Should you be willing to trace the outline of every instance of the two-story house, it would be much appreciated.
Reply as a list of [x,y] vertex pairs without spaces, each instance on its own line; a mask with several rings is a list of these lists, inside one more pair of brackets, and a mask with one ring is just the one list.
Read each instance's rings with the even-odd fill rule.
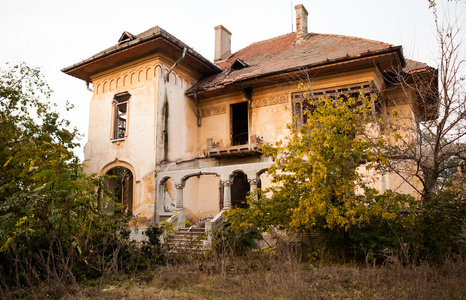
[[[376,93],[379,99],[375,113],[389,115],[394,108],[408,116],[415,114],[428,119],[433,113],[419,113],[424,110],[417,101],[416,91],[402,86],[390,74],[402,72],[408,76],[425,72],[428,67],[424,64],[405,59],[401,47],[381,42],[353,37],[308,32],[306,9],[301,5],[296,5],[296,32],[255,43],[235,53],[231,53],[230,46],[231,33],[221,25],[215,28],[215,54],[214,63],[208,60],[178,39],[157,26],[135,36],[124,31],[117,44],[81,62],[64,69],[65,73],[80,79],[93,86],[93,96],[91,100],[88,141],[85,147],[85,173],[111,174],[117,177],[107,179],[108,188],[121,196],[125,212],[139,216],[139,226],[167,219],[177,210],[194,223],[216,216],[222,209],[243,205],[248,191],[269,185],[267,170],[273,161],[262,156],[260,147],[261,143],[272,143],[287,136],[286,124],[291,123],[295,117],[302,122],[307,103],[298,87],[299,82],[309,82],[315,96],[333,97],[341,94]],[[392,189],[410,193],[415,192],[395,174],[380,174],[375,184],[379,190]]]

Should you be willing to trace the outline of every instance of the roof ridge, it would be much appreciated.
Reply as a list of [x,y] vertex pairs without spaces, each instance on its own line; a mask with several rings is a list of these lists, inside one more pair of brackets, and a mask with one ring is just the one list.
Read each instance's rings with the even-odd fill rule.
[[353,36],[346,35],[340,34],[321,33],[309,33],[312,34],[317,35],[332,36],[346,38],[350,38],[356,40],[360,40],[365,41],[374,42],[394,47],[394,44],[388,43],[385,42],[372,39],[365,38]]
[[283,37],[287,35],[294,34],[294,32],[290,32],[292,33],[288,33],[284,34],[274,37],[259,41],[255,42],[244,47],[239,50],[238,50],[230,56],[230,57],[241,51],[254,45],[261,44],[259,43],[267,42],[271,40]]
[[[339,34],[319,33],[311,32],[309,33],[308,33],[307,37],[314,36],[331,36],[344,38],[348,38],[353,40],[357,40],[370,42],[385,45],[390,47],[394,47],[394,44],[388,43],[381,41],[371,39],[352,36]],[[274,37],[255,42],[244,47],[231,54],[230,58],[231,57],[244,50],[250,47],[261,44],[262,43],[269,42],[272,40],[285,37],[292,34],[296,34],[295,32],[292,32],[284,34]]]
[[149,33],[154,32],[158,32],[158,31],[162,32],[166,32],[166,31],[162,29],[162,28],[157,25],[155,26],[150,28],[144,31],[139,33],[140,34],[136,34],[136,37],[139,38],[140,38],[148,34]]

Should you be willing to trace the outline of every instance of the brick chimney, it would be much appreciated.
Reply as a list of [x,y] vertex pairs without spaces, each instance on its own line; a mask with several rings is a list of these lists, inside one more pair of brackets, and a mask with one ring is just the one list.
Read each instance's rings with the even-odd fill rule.
[[220,61],[225,59],[229,57],[231,54],[231,32],[221,25],[219,25],[215,27],[215,47],[214,62]]
[[295,6],[296,14],[296,42],[299,43],[303,41],[306,37],[308,33],[308,23],[307,21],[308,13],[306,9],[302,4],[299,4]]

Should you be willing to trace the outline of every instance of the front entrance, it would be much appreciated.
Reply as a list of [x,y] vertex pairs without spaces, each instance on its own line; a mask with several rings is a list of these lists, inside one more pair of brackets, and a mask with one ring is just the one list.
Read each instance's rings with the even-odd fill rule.
[[133,176],[132,172],[128,169],[123,167],[115,167],[105,174],[111,177],[105,179],[108,191],[118,198],[118,202],[122,204],[122,208],[120,210],[117,206],[116,210],[124,213],[128,215],[132,215],[133,201]]
[[234,175],[233,180],[231,187],[231,206],[234,207],[246,208],[248,207],[247,203],[246,198],[250,190],[250,185],[247,178],[247,175],[242,172],[239,172]]

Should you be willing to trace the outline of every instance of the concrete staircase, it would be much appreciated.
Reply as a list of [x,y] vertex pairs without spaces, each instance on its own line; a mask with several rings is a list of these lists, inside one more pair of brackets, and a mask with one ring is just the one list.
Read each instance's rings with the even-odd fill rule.
[[176,234],[172,234],[169,238],[167,244],[170,252],[175,253],[204,253],[207,249],[205,245],[206,243],[206,235],[205,228],[191,227],[187,227],[185,228],[180,228]]

